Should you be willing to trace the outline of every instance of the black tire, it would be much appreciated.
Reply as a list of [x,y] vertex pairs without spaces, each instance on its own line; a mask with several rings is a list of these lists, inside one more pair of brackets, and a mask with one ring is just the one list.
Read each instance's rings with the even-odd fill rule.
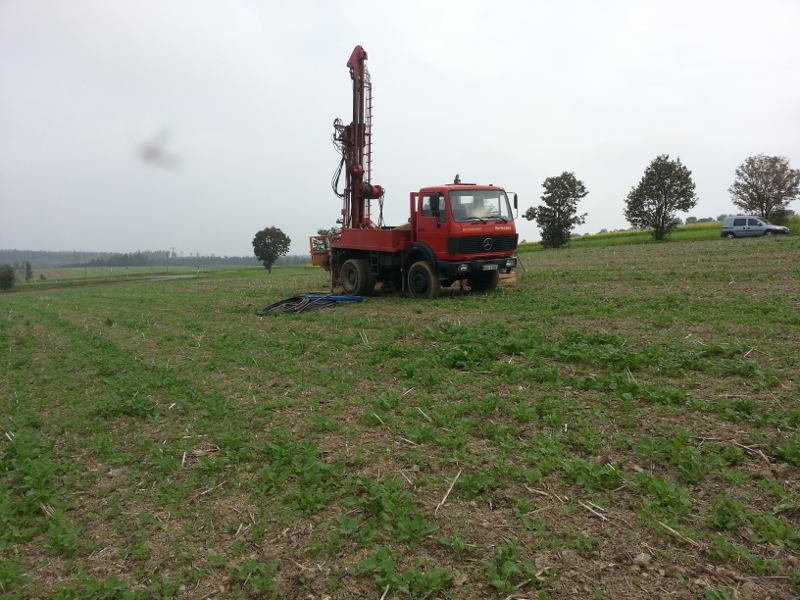
[[365,296],[369,295],[373,292],[375,284],[375,278],[366,259],[350,259],[343,264],[340,271],[340,275],[342,286],[346,294],[354,296]]
[[731,232],[728,232],[725,237],[729,239],[733,239],[735,238],[735,234]]
[[420,261],[413,264],[409,270],[408,275],[408,289],[411,296],[420,299],[430,299],[438,297],[441,292],[441,284],[439,278],[434,272],[430,265],[427,261]]
[[499,282],[499,271],[496,270],[477,273],[468,277],[468,282],[472,290],[476,292],[488,292],[496,290]]
[[771,230],[767,229],[764,234],[766,236],[772,236],[774,234],[773,230]]

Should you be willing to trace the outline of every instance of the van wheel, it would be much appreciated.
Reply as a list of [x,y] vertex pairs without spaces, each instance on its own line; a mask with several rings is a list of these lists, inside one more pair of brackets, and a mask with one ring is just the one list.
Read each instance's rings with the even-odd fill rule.
[[768,230],[765,231],[764,235],[768,236],[772,236],[774,232],[773,231],[768,229]]
[[496,290],[499,282],[499,272],[495,270],[496,271],[490,271],[477,273],[468,277],[468,282],[471,289],[476,292],[488,292]]
[[427,261],[420,261],[413,264],[409,270],[408,275],[408,288],[412,297],[420,299],[431,299],[439,296],[441,291],[441,284],[439,279]]
[[731,232],[729,233],[727,233],[725,237],[729,239],[731,239],[735,238],[735,234]]
[[341,267],[340,275],[343,289],[348,295],[359,296],[365,296],[371,294],[374,289],[375,283],[375,277],[371,272],[369,262],[365,259],[349,259]]

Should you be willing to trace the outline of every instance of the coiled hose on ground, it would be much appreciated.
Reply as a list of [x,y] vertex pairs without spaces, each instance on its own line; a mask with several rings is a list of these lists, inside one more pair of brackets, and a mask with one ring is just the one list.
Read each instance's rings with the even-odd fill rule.
[[294,313],[307,312],[334,307],[340,302],[359,302],[363,299],[359,296],[317,296],[304,294],[304,295],[283,299],[260,309],[255,313],[263,317],[266,313],[278,311],[286,313]]

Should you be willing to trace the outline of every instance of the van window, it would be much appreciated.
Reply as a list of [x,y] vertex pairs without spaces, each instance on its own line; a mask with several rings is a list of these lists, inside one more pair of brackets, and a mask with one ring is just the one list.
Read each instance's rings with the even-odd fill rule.
[[747,224],[747,220],[745,219],[734,219],[733,224],[733,226],[744,226]]
[[761,222],[759,220],[755,219],[748,219],[748,226],[760,226],[761,224]]

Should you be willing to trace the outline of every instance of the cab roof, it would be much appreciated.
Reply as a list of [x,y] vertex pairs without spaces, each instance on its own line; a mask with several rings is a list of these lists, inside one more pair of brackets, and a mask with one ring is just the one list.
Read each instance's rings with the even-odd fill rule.
[[454,184],[443,184],[439,186],[432,186],[420,189],[420,193],[447,190],[473,190],[477,189],[505,191],[504,188],[490,184],[489,185],[485,185],[470,183],[464,183]]

